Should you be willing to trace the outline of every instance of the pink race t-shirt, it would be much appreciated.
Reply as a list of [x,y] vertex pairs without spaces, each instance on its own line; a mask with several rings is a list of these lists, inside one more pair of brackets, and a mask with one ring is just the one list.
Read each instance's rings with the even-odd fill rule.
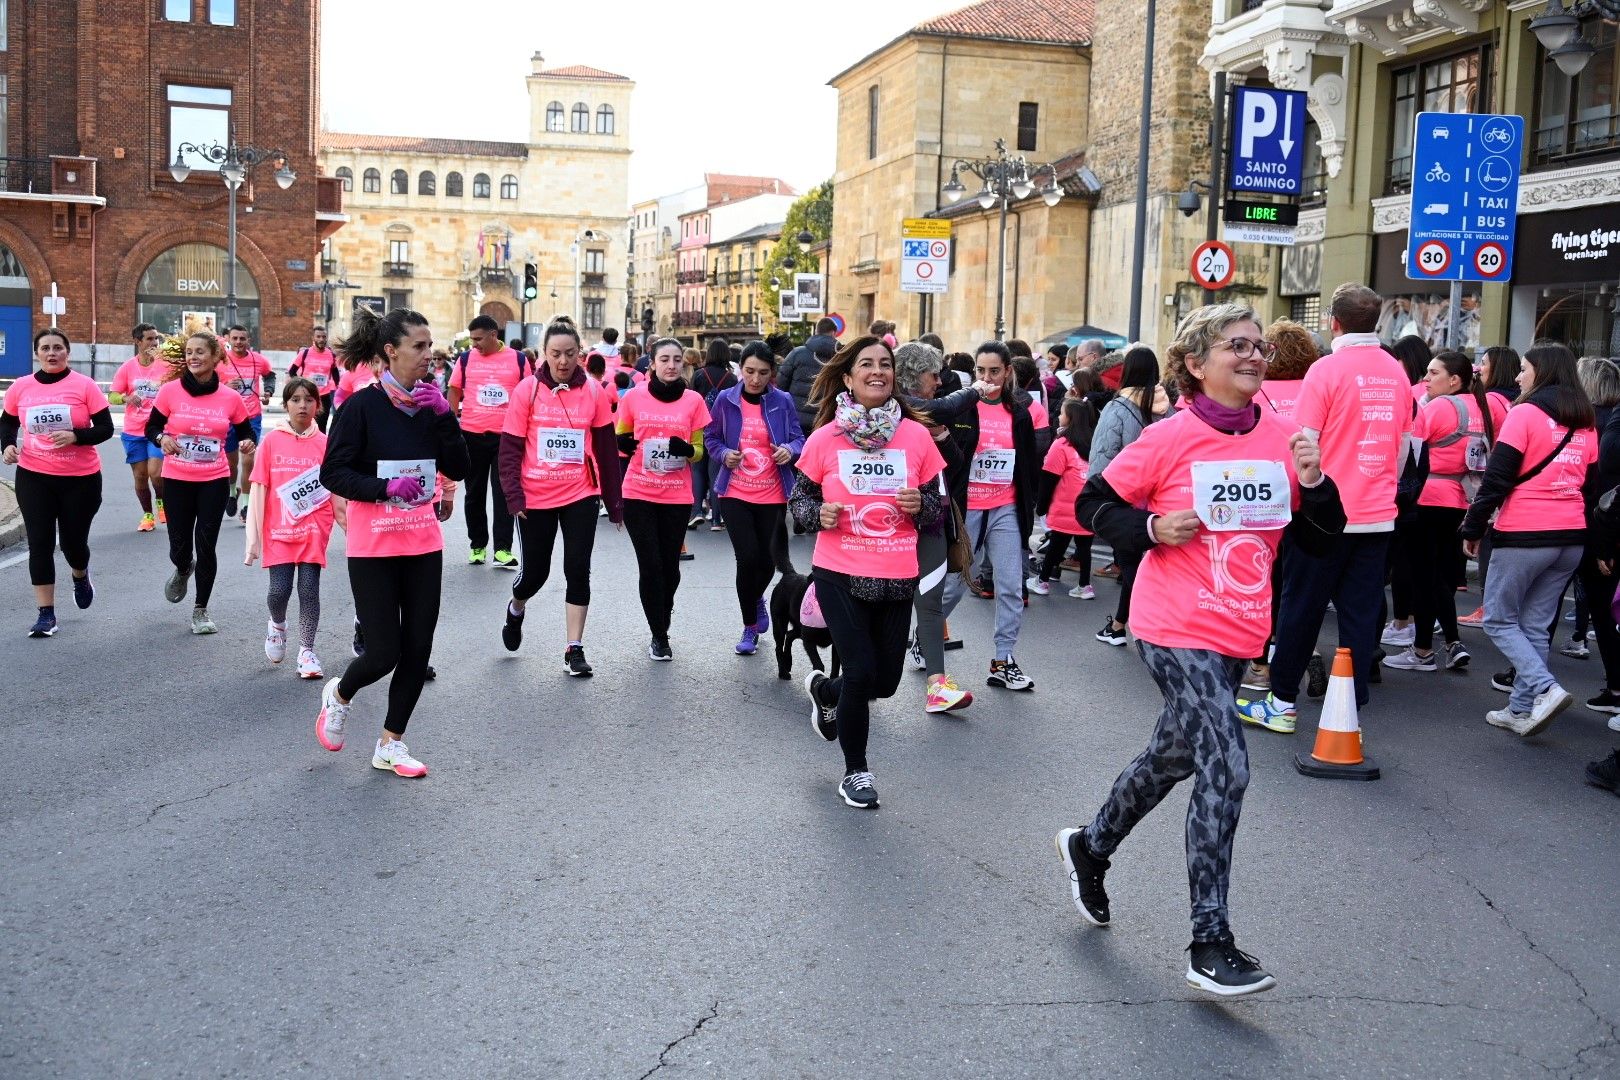
[[[768,428],[764,420],[762,406],[740,397],[741,425],[738,450],[741,460],[737,467],[731,470],[725,496],[756,504],[782,504],[786,502],[779,469],[773,458]],[[718,447],[713,452],[722,452]]]
[[224,358],[216,368],[216,373],[224,385],[240,394],[249,419],[261,415],[262,376],[271,374],[273,369],[267,358],[251,349],[246,356],[238,357],[234,352],[227,350]]
[[311,563],[325,567],[327,546],[336,519],[330,494],[320,482],[319,474],[328,439],[313,424],[303,437],[289,430],[278,429],[266,433],[256,455],[250,482],[266,486],[261,561],[265,567],[287,564]]
[[69,371],[63,379],[47,384],[41,383],[33,373],[17,379],[5,394],[3,411],[18,418],[21,425],[18,438],[19,466],[35,473],[62,476],[87,476],[101,471],[97,448],[76,443],[58,449],[50,439],[51,433],[91,427],[91,416],[108,408],[108,403],[95,381],[77,371]]
[[453,364],[449,386],[461,391],[461,426],[465,433],[489,433],[502,431],[512,395],[528,369],[527,362],[509,346],[487,357],[476,348],[469,350],[464,364],[459,359]]
[[[661,504],[690,505],[693,500],[692,460],[668,454],[669,438],[674,437],[690,442],[709,422],[709,413],[702,396],[688,388],[675,402],[661,402],[647,389],[638,386],[625,394],[619,403],[618,424],[630,430],[638,441],[637,450],[630,460],[623,480],[623,498]],[[695,467],[706,467],[699,460]]]
[[518,384],[505,418],[504,433],[522,437],[525,441],[522,469],[522,480],[526,509],[553,509],[600,493],[599,475],[603,464],[595,460],[591,429],[612,424],[615,401],[612,394],[588,377],[581,387],[553,387],[542,384],[532,375]]
[[[1213,650],[1231,657],[1260,656],[1271,631],[1271,570],[1286,520],[1276,528],[1217,531],[1204,524],[1189,542],[1179,546],[1157,544],[1147,552],[1136,579],[1131,610],[1131,631],[1141,639],[1163,647]],[[1107,480],[1122,500],[1158,515],[1194,508],[1195,468],[1217,487],[1230,478],[1253,495],[1283,497],[1279,489],[1257,490],[1279,476],[1288,486],[1289,511],[1299,506],[1299,488],[1289,441],[1298,429],[1263,408],[1257,426],[1246,435],[1221,434],[1190,411],[1181,411],[1149,427],[1108,464]],[[1212,520],[1222,517],[1221,506],[1213,502],[1206,511]]]
[[926,427],[903,418],[885,448],[874,454],[862,452],[833,424],[816,429],[806,442],[796,467],[807,479],[821,486],[824,501],[844,505],[836,528],[817,532],[812,563],[819,568],[855,576],[907,580],[918,576],[916,524],[910,515],[900,512],[894,494],[903,488],[919,488],[935,479],[945,464]]
[[1395,497],[1405,435],[1413,428],[1413,406],[1405,371],[1395,359],[1377,345],[1349,345],[1317,361],[1306,373],[1294,419],[1300,427],[1320,432],[1321,470],[1332,478],[1339,489],[1349,527],[1392,524],[1396,516]]
[[196,482],[225,478],[230,472],[225,450],[226,437],[232,427],[248,418],[243,397],[220,383],[212,393],[192,397],[178,379],[162,385],[153,407],[167,418],[164,434],[172,437],[180,444],[177,452],[164,454],[162,478]]
[[317,350],[310,348],[302,352],[298,365],[299,375],[314,382],[322,396],[329,396],[335,391],[337,382],[333,375],[338,369],[335,355],[329,350]]
[[[1451,395],[1427,402],[1414,425],[1414,433],[1429,443],[1430,474],[1418,499],[1419,505],[1466,510],[1469,504],[1460,480],[1454,478],[1466,473],[1469,438],[1465,436],[1445,447],[1433,445],[1457,432],[1459,415],[1454,401],[1462,405],[1468,417],[1467,431],[1471,434],[1486,435],[1486,426],[1475,399],[1470,395]],[[1508,406],[1498,395],[1486,394],[1492,421],[1492,430],[1500,434]]]
[[[1268,401],[1271,409],[1284,419],[1291,420],[1295,418],[1299,396],[1303,385],[1303,380],[1266,380],[1262,386],[1262,396],[1257,402],[1265,408]],[[1178,405],[1189,400],[1183,397]]]
[[1049,449],[1043,464],[1043,470],[1059,477],[1046,518],[1049,528],[1073,536],[1091,535],[1090,531],[1080,526],[1076,514],[1076,501],[1089,475],[1089,464],[1066,438],[1059,435]]
[[377,461],[377,476],[384,480],[413,475],[423,482],[422,497],[411,503],[390,499],[378,503],[350,500],[347,505],[347,555],[352,558],[394,557],[425,554],[443,550],[443,534],[434,506],[439,497],[439,479],[435,459],[385,460]]
[[[1596,459],[1597,439],[1595,428],[1577,430],[1566,447],[1536,476],[1514,487],[1501,507],[1493,528],[1498,532],[1541,532],[1585,529],[1586,523],[1581,489],[1589,464]],[[1549,458],[1567,431],[1536,405],[1528,402],[1511,407],[1498,435],[1498,442],[1519,449],[1523,458],[1521,475]]]
[[368,365],[362,365],[353,370],[345,370],[339,379],[337,396],[346,400],[355,393],[380,381],[379,375]]
[[153,403],[165,377],[171,370],[167,362],[159,358],[143,368],[138,356],[123,363],[116,372],[110,390],[125,396],[123,432],[132,436],[143,436]]
[[999,402],[994,404],[981,401],[977,404],[979,427],[977,447],[970,464],[967,509],[971,511],[983,511],[1011,505],[1015,498],[1013,485],[1016,457],[1014,446],[1012,414]]

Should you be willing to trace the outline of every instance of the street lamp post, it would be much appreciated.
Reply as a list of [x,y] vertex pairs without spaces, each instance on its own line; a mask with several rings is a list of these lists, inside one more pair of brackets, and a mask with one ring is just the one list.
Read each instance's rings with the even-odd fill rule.
[[1004,138],[995,142],[997,157],[973,160],[959,160],[953,164],[950,181],[941,190],[947,201],[954,204],[967,192],[959,177],[960,173],[967,172],[979,178],[984,186],[976,198],[981,208],[988,210],[999,201],[1000,207],[995,335],[998,341],[1005,338],[1005,295],[1006,228],[1009,206],[1012,201],[1028,198],[1034,191],[1036,179],[1046,173],[1047,181],[1039,191],[1048,207],[1055,206],[1063,198],[1054,167],[1051,163],[1033,165],[1023,156],[1009,154]]
[[233,133],[228,144],[211,143],[205,144],[181,143],[169,171],[176,183],[184,183],[192,171],[185,159],[187,154],[195,154],[215,166],[228,190],[228,256],[226,270],[226,327],[237,324],[236,264],[237,260],[237,192],[251,170],[266,161],[278,164],[273,178],[281,189],[286,190],[297,179],[286,152],[278,149],[266,150],[236,144]]

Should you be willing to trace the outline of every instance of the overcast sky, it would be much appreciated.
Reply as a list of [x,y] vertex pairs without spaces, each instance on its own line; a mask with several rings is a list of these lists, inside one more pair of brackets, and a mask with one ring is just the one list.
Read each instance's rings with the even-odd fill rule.
[[778,175],[802,191],[833,175],[837,94],[825,84],[829,78],[919,22],[962,6],[965,0],[831,0],[795,5],[747,0],[615,0],[530,4],[509,0],[393,0],[322,0],[322,98],[327,128],[338,131],[519,141],[527,139],[528,99],[524,81],[533,51],[543,52],[547,67],[584,64],[624,75],[636,81],[632,109],[631,200],[665,194],[698,184],[704,172]]

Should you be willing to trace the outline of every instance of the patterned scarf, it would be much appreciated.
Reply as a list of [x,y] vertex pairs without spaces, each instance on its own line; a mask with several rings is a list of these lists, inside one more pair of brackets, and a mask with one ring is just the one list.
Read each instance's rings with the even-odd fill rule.
[[833,422],[838,429],[850,438],[856,447],[867,452],[882,450],[893,437],[903,414],[898,400],[892,397],[881,406],[870,408],[860,405],[848,391],[839,394]]
[[421,410],[410,394],[395,378],[390,371],[385,369],[382,373],[380,383],[386,392],[392,404],[408,415],[413,416]]

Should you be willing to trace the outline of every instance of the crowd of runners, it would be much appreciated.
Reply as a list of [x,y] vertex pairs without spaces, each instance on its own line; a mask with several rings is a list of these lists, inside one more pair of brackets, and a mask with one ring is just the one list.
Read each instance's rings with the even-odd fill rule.
[[[948,672],[949,618],[970,591],[995,603],[983,686],[1018,695],[1036,687],[1015,656],[1028,604],[1097,601],[1093,576],[1118,578],[1117,599],[1094,638],[1107,647],[1134,643],[1165,701],[1156,726],[1094,816],[1056,836],[1075,905],[1089,924],[1110,923],[1105,873],[1131,828],[1183,779],[1193,780],[1186,835],[1193,932],[1187,980],[1217,995],[1256,993],[1275,982],[1234,940],[1226,905],[1232,846],[1249,774],[1244,725],[1293,734],[1301,697],[1322,697],[1329,681],[1316,645],[1328,610],[1354,663],[1355,700],[1365,706],[1384,669],[1441,680],[1472,662],[1458,627],[1478,624],[1509,665],[1490,679],[1508,700],[1483,721],[1523,738],[1539,734],[1576,700],[1546,665],[1570,598],[1575,620],[1561,652],[1584,660],[1595,642],[1604,680],[1587,705],[1620,731],[1620,636],[1614,611],[1620,510],[1620,363],[1574,356],[1563,344],[1433,354],[1415,337],[1386,349],[1374,332],[1381,298],[1361,285],[1334,291],[1327,337],[1228,303],[1188,313],[1162,359],[1142,345],[1111,354],[1095,342],[1038,356],[1022,341],[989,341],[957,353],[932,334],[901,344],[885,321],[844,343],[827,319],[805,343],[716,341],[700,356],[676,340],[586,343],[568,318],[554,320],[531,351],[480,315],[462,355],[443,357],[422,314],[360,312],[341,342],[316,329],[281,383],[242,327],[171,341],[145,323],[107,393],[69,365],[69,339],[54,327],[34,337],[36,368],[5,393],[0,439],[26,525],[38,639],[57,634],[55,550],[67,560],[76,607],[94,603],[89,530],[103,499],[100,453],[118,404],[142,533],[167,528],[171,573],[151,587],[173,605],[191,599],[191,633],[216,633],[209,611],[224,520],[242,522],[245,560],[268,571],[266,660],[286,661],[292,596],[298,593],[296,675],[323,682],[313,727],[320,747],[342,750],[358,695],[390,679],[371,765],[410,778],[429,772],[402,741],[432,666],[446,532],[460,494],[471,563],[512,571],[510,599],[490,630],[516,653],[562,537],[562,671],[583,679],[595,540],[603,523],[629,533],[651,663],[676,660],[672,628],[690,530],[725,531],[735,556],[736,654],[755,654],[775,618],[829,636],[837,664],[804,679],[812,729],[842,751],[837,793],[852,808],[880,805],[867,747],[875,703],[896,695],[906,664],[926,673],[925,712],[959,713],[974,703],[961,667]],[[356,618],[352,659],[330,679],[316,651],[323,572],[334,528],[341,528]],[[1620,752],[1588,767],[1588,780],[1620,792]],[[1472,563],[1484,593],[1479,612],[1457,615]],[[789,531],[814,538],[808,576],[790,558]],[[286,419],[264,423],[274,395]]]

